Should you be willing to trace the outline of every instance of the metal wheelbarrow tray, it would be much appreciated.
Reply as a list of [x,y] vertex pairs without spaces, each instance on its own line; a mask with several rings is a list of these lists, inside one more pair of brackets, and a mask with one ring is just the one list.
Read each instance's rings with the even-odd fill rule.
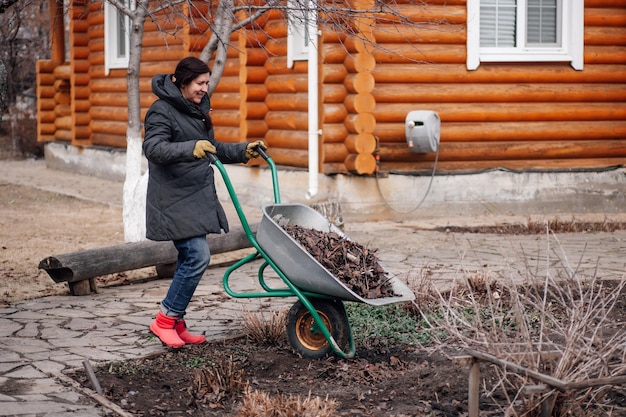
[[[303,247],[290,236],[274,219],[280,218],[300,227],[326,232],[333,231],[345,238],[345,235],[326,218],[310,207],[300,204],[281,204],[275,163],[262,148],[256,149],[269,165],[272,175],[274,205],[263,206],[263,216],[255,237],[245,216],[224,165],[212,154],[207,155],[222,176],[247,237],[256,251],[244,257],[226,269],[222,281],[227,294],[236,298],[295,297],[299,300],[291,307],[287,315],[286,335],[291,347],[304,357],[315,359],[322,358],[332,352],[342,358],[352,358],[355,354],[355,345],[343,301],[353,301],[376,305],[381,305],[413,300],[414,296],[410,289],[394,277],[388,275],[393,291],[398,296],[366,299],[356,294],[329,272]],[[242,266],[260,258],[264,259],[257,272],[258,282],[263,291],[252,291],[240,292],[233,290],[229,283],[231,275]],[[269,266],[285,284],[285,288],[272,288],[265,280],[265,271]]]
[[261,247],[284,273],[294,285],[303,290],[325,295],[348,301],[362,302],[368,304],[378,306],[395,303],[415,300],[415,295],[405,284],[385,271],[394,292],[398,296],[368,299],[356,294],[324,267],[303,247],[287,233],[275,219],[279,218],[288,220],[290,225],[296,225],[304,228],[317,230],[321,232],[334,232],[345,238],[350,239],[343,232],[317,211],[305,205],[296,203],[288,204],[267,205],[263,207],[263,216],[257,232],[256,239]]

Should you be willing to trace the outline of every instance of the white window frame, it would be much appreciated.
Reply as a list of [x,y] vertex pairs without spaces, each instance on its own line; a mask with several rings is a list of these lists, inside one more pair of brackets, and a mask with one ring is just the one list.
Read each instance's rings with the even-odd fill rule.
[[[476,70],[481,62],[569,62],[574,69],[582,71],[584,64],[584,0],[561,0],[562,23],[560,33],[561,45],[557,47],[553,46],[540,47],[523,46],[508,48],[480,47],[480,0],[467,0],[467,60],[466,65],[468,70]],[[527,0],[517,0],[518,6],[526,7]],[[518,25],[520,22],[520,16],[518,16]]]
[[304,4],[308,4],[308,2],[293,0],[288,0],[288,10],[287,14],[288,22],[287,51],[287,67],[292,69],[294,61],[304,61],[308,60],[310,40],[309,34],[311,17],[311,11],[307,10],[303,10]]
[[[128,68],[129,62],[129,50],[130,46],[128,29],[130,26],[130,18],[122,13],[114,6],[105,0],[104,5],[105,18],[104,25],[104,41],[105,63],[105,75],[109,74],[110,69]],[[125,50],[122,54],[119,49],[120,42],[124,43]],[[123,16],[123,26],[120,28],[120,16]]]

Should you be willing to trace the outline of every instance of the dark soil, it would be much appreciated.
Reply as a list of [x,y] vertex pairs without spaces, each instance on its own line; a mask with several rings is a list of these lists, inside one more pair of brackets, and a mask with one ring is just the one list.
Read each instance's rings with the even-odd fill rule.
[[[370,343],[378,348],[358,348],[354,359],[340,359],[334,356],[319,360],[303,358],[294,353],[285,341],[268,345],[251,341],[245,336],[229,340],[218,341],[167,351],[144,358],[104,365],[95,370],[98,383],[109,400],[136,416],[260,417],[266,414],[241,414],[244,390],[261,392],[275,398],[317,398],[336,402],[334,414],[288,414],[271,414],[272,416],[297,417],[357,416],[368,417],[410,417],[467,416],[469,365],[465,362],[457,362],[452,358],[464,356],[462,352],[447,349],[445,354],[419,345],[391,345]],[[505,416],[508,399],[497,389],[487,397],[485,388],[494,386],[498,376],[494,365],[480,362],[480,416]],[[614,386],[602,401],[608,409],[614,408],[615,414],[593,408],[571,415],[592,417],[618,415],[626,409],[626,386]],[[626,320],[626,298],[621,298],[610,316],[617,324]],[[87,387],[94,388],[83,370],[69,375]]]
[[[206,384],[201,384],[203,369],[226,369],[231,365],[243,371],[242,377],[249,383],[250,389],[272,394],[291,396],[328,398],[338,402],[336,416],[457,416],[467,412],[467,390],[469,367],[457,364],[439,354],[430,355],[423,349],[413,346],[398,346],[382,351],[360,351],[355,359],[345,360],[332,357],[321,360],[314,360],[297,357],[288,347],[260,346],[241,338],[229,341],[187,347],[148,358],[110,365],[96,370],[97,378],[106,396],[132,413],[141,416],[235,416],[241,405],[241,393],[208,392]],[[493,405],[483,404],[480,410],[487,415],[501,414]],[[86,377],[81,373],[75,376],[86,386],[91,386]],[[485,366],[482,376],[489,379],[491,374]]]

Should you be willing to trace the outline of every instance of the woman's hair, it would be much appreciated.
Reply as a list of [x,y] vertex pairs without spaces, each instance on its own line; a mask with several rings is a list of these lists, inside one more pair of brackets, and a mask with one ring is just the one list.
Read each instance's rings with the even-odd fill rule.
[[174,84],[179,88],[187,85],[197,77],[202,74],[211,73],[211,72],[207,64],[201,60],[195,57],[188,57],[181,60],[176,67],[174,75],[175,79]]

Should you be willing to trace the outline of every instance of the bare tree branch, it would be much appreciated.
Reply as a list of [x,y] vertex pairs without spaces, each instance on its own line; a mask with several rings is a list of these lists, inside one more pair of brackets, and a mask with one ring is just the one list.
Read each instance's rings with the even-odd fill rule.
[[18,2],[20,0],[0,0],[0,13],[3,13],[10,7],[14,4]]

